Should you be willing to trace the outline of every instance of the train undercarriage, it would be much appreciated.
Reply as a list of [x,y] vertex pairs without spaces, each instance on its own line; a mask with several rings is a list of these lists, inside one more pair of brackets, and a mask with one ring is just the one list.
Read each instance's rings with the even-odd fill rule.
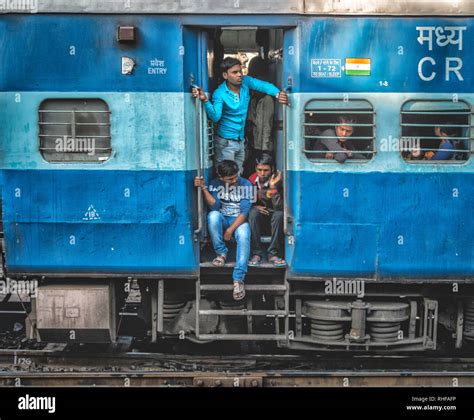
[[153,343],[171,339],[186,340],[198,343],[215,343],[221,341],[254,342],[271,342],[277,347],[290,350],[351,351],[393,353],[419,351],[434,351],[447,346],[453,350],[468,347],[474,340],[474,289],[468,279],[451,280],[405,279],[324,278],[288,277],[285,269],[263,266],[250,269],[246,281],[247,297],[238,303],[232,299],[231,265],[218,269],[207,263],[203,263],[198,277],[133,278],[84,280],[44,279],[40,281],[35,296],[31,298],[31,310],[27,315],[25,324],[28,338],[46,342],[77,343],[112,343],[117,341],[124,308],[124,300],[135,284],[140,286],[141,303],[137,312],[149,331],[149,340]]

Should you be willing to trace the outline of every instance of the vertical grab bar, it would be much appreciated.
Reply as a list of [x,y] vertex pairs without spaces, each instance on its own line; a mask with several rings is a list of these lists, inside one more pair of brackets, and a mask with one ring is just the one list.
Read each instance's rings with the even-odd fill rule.
[[[282,148],[283,170],[283,176],[284,206],[283,210],[284,214],[283,221],[283,225],[284,235],[286,236],[290,234],[288,227],[289,212],[289,208],[288,201],[290,196],[289,194],[288,187],[287,174],[288,170],[287,159],[287,146],[288,148],[287,139],[287,107],[289,106],[289,102],[288,105],[283,105],[283,119]],[[291,79],[288,79],[289,85],[285,90],[288,94],[291,89]]]
[[[196,154],[197,176],[200,177],[202,176],[201,165],[201,119],[201,102],[199,98],[200,97],[196,97],[195,105],[196,111]],[[198,219],[198,226],[194,233],[194,240],[198,241],[203,228],[203,223],[202,219],[203,215],[203,198],[201,188],[196,186],[197,190]]]

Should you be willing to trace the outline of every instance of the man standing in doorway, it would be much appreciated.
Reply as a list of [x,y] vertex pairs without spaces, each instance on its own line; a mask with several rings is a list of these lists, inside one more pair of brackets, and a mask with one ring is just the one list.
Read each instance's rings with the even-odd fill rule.
[[212,103],[200,88],[193,88],[193,96],[198,97],[204,104],[208,117],[214,122],[218,124],[216,140],[216,165],[225,160],[235,161],[238,165],[241,173],[245,156],[244,131],[250,99],[250,90],[262,92],[277,98],[281,104],[288,104],[288,98],[285,92],[280,90],[272,84],[247,76],[243,76],[241,62],[235,58],[227,57],[222,62],[221,69],[224,82],[214,91]]

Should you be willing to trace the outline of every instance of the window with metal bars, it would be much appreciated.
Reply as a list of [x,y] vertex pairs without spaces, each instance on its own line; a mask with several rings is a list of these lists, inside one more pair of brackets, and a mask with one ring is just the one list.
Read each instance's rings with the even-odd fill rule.
[[430,163],[434,164],[461,163],[467,161],[474,149],[473,137],[472,112],[470,105],[465,101],[425,100],[412,100],[403,104],[401,112],[401,145],[400,150],[403,157],[406,161],[414,163]]
[[40,104],[39,111],[39,149],[44,159],[49,162],[60,163],[99,163],[107,160],[111,154],[110,111],[107,104],[102,99],[47,99]]
[[370,102],[358,99],[350,100],[328,100],[318,99],[309,101],[305,107],[304,130],[304,152],[307,158],[315,162],[356,162],[360,163],[370,161],[375,153],[374,145],[375,131],[375,113]]

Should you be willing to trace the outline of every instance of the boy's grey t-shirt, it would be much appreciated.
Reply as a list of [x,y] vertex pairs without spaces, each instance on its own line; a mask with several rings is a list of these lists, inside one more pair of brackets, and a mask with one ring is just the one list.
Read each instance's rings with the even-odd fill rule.
[[251,207],[251,203],[255,194],[254,189],[255,187],[246,179],[239,177],[236,187],[227,185],[217,178],[212,181],[209,186],[209,192],[212,194],[216,201],[210,210],[216,210],[221,212],[225,216],[232,217],[236,217],[241,214],[248,216]]

